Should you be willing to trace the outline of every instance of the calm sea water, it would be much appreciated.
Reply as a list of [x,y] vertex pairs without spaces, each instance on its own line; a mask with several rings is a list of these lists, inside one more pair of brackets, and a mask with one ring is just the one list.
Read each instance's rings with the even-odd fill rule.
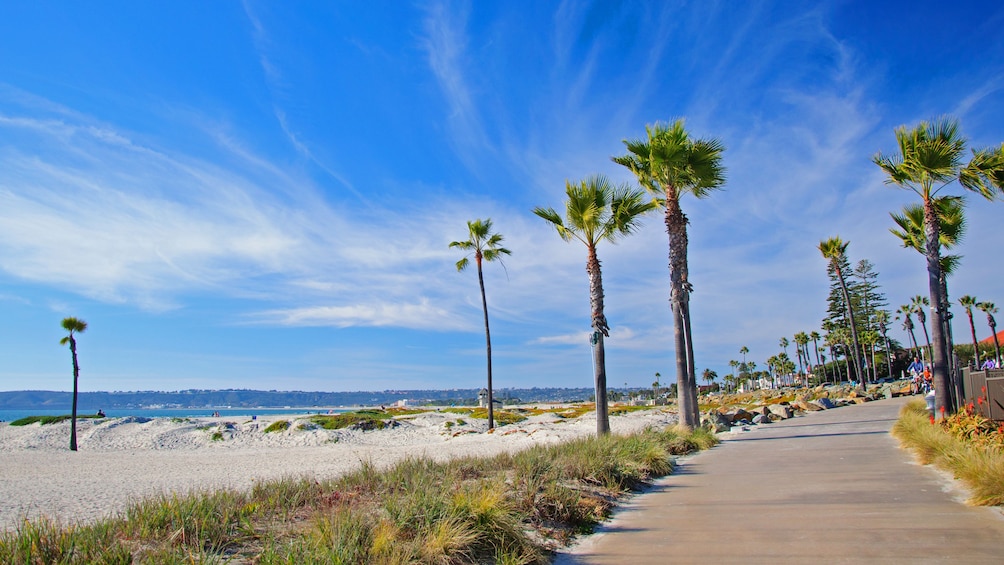
[[[137,416],[151,418],[163,417],[174,418],[199,417],[210,417],[217,411],[221,417],[241,417],[294,414],[300,415],[304,414],[331,413],[349,412],[354,408],[293,408],[203,408],[151,409],[132,409],[116,410],[112,409],[104,410],[106,416],[110,418],[114,417]],[[69,409],[62,410],[51,408],[35,410],[0,410],[0,421],[9,422],[29,416],[42,415],[56,415],[71,414]],[[78,416],[95,414],[97,410],[79,410]]]

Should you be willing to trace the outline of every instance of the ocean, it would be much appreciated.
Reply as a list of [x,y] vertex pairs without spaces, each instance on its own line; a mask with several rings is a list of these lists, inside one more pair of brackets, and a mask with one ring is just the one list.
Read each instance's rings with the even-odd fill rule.
[[[162,418],[210,417],[217,412],[222,417],[244,417],[288,414],[292,415],[338,413],[348,412],[358,408],[352,408],[287,407],[289,408],[182,408],[160,409],[112,409],[104,410],[106,417],[112,418],[117,417],[136,416],[150,418]],[[10,422],[24,417],[40,415],[50,415],[54,416],[71,414],[69,409],[46,408],[48,409],[16,410],[0,409],[0,422]],[[96,414],[96,410],[78,410],[78,416]]]

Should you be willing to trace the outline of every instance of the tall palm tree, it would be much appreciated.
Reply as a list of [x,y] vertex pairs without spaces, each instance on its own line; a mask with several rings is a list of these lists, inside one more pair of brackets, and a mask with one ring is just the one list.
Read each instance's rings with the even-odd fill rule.
[[862,388],[864,387],[864,376],[860,362],[860,348],[854,315],[845,278],[840,266],[845,257],[847,247],[850,242],[843,242],[838,236],[821,241],[818,247],[823,257],[830,262],[838,278],[846,307],[853,348],[849,357],[853,358],[855,370],[860,379]]
[[75,334],[83,333],[87,328],[87,323],[83,320],[73,317],[67,317],[62,320],[61,325],[69,333],[59,341],[61,345],[69,344],[72,359],[73,375],[73,387],[71,421],[70,449],[77,452],[77,437],[76,430],[77,410],[79,367],[77,355],[77,347]]
[[[941,248],[945,250],[955,247],[961,240],[965,233],[967,226],[964,211],[965,198],[959,196],[938,196],[933,201],[938,223],[938,230]],[[924,255],[926,249],[924,219],[924,206],[920,204],[905,205],[902,214],[889,214],[900,229],[889,229],[892,233],[900,239],[904,248],[911,248]],[[961,260],[961,255],[940,255],[940,267],[941,305],[943,329],[946,339],[946,348],[948,352],[954,352],[954,341],[950,322],[953,316],[951,310],[947,282],[948,277],[953,274]],[[955,380],[956,395],[951,405],[956,406],[955,400],[964,395],[961,379],[954,367],[956,356],[949,354],[950,380]]]
[[910,340],[910,344],[913,350],[913,356],[920,359],[920,348],[914,332],[915,327],[912,320],[912,314],[913,310],[912,305],[906,304],[901,306],[896,310],[898,320],[899,314],[904,316],[903,328],[908,332],[908,336]]
[[808,354],[807,345],[810,339],[808,334],[805,332],[799,332],[794,335],[794,340],[799,349],[798,354],[799,371],[806,375],[807,375],[808,371],[803,369],[803,356],[805,360],[805,366],[808,367],[811,363]]
[[604,338],[609,336],[609,328],[604,312],[604,298],[601,268],[596,252],[596,245],[604,240],[613,242],[621,236],[630,234],[637,228],[640,217],[655,207],[654,203],[645,201],[645,193],[625,186],[615,187],[605,176],[595,175],[575,184],[566,182],[566,208],[564,220],[553,208],[534,208],[533,212],[551,224],[564,241],[578,240],[587,247],[586,270],[589,278],[591,311],[593,332],[591,340],[593,347],[597,424],[597,434],[602,435],[610,432],[607,404]]
[[924,208],[925,246],[934,339],[932,350],[933,377],[936,394],[935,407],[937,413],[944,415],[951,411],[947,340],[944,323],[947,313],[943,310],[947,302],[943,296],[941,255],[938,217],[934,200],[942,189],[956,182],[966,190],[992,200],[1004,193],[1004,142],[1000,147],[974,150],[967,164],[963,162],[967,141],[961,134],[957,120],[945,117],[931,123],[923,122],[911,129],[901,126],[895,131],[900,153],[892,156],[875,155],[873,160],[888,176],[887,183],[913,191],[921,198]]
[[997,367],[1001,368],[1001,360],[1000,345],[996,330],[996,322],[993,314],[998,313],[998,308],[991,302],[981,302],[976,306],[987,315],[987,322],[991,330],[995,347],[995,359]]
[[825,365],[821,364],[819,350],[818,346],[818,342],[821,336],[817,331],[813,330],[809,335],[810,339],[813,341],[816,361],[817,361],[816,366],[823,366],[824,374],[824,379],[828,379],[828,375],[826,373]]
[[887,335],[889,318],[889,312],[885,310],[878,310],[875,315],[875,320],[877,324],[878,330],[883,339],[886,356],[886,361],[889,380],[893,379],[892,366],[893,357],[891,353],[890,342]]
[[665,208],[665,223],[669,239],[670,298],[674,320],[674,332],[681,425],[688,428],[699,426],[700,419],[697,396],[689,302],[689,294],[694,288],[689,280],[687,218],[680,205],[680,199],[685,193],[701,199],[724,185],[726,172],[721,162],[724,147],[718,139],[692,139],[680,119],[669,125],[661,124],[646,127],[647,140],[624,140],[628,154],[620,157],[613,157],[613,161],[630,169],[643,187],[654,194],[656,202]]
[[[487,397],[489,430],[494,429],[494,417],[491,345],[488,310],[483,275],[483,262],[501,261],[502,256],[511,254],[510,250],[501,246],[504,236],[492,232],[492,222],[490,218],[483,220],[479,219],[467,222],[469,237],[466,241],[454,241],[449,244],[449,248],[458,248],[465,251],[472,251],[477,269],[483,311],[486,340],[487,366]],[[469,260],[466,256],[456,263],[457,271],[464,271],[469,265]]]
[[968,319],[970,327],[973,346],[973,355],[972,364],[974,370],[978,370],[980,366],[979,359],[979,352],[978,341],[976,335],[973,314],[973,308],[978,307],[979,301],[974,297],[970,295],[964,295],[958,299],[959,304],[965,309]]
[[930,308],[930,302],[928,298],[918,294],[911,299],[911,306],[915,315],[923,328],[926,343],[927,359],[930,361],[933,357],[932,346],[926,323],[926,319],[925,308]]

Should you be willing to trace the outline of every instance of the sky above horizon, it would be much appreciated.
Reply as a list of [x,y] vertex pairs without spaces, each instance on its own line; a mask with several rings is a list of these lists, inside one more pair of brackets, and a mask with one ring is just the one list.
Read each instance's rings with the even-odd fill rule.
[[[476,272],[454,268],[462,253],[447,244],[467,238],[466,221],[490,217],[513,255],[484,269],[492,336],[494,386],[592,387],[585,247],[564,241],[530,210],[537,206],[563,208],[565,183],[603,173],[618,183],[634,183],[631,173],[609,159],[625,152],[623,140],[644,137],[646,125],[684,118],[691,135],[723,142],[727,185],[704,200],[686,197],[696,366],[725,374],[743,346],[760,366],[797,332],[820,329],[829,283],[817,243],[836,234],[849,242],[849,260],[871,260],[892,309],[927,291],[925,261],[890,234],[890,213],[920,200],[911,192],[889,186],[871,157],[896,151],[895,127],[955,115],[973,147],[999,145],[1004,135],[1004,7],[993,1],[833,2],[307,2],[285,4],[248,2],[7,2],[0,18],[0,390],[73,388],[60,319],[75,315],[90,324],[79,340],[82,390],[162,390],[232,388],[329,391],[481,387],[485,378],[485,340]],[[665,228],[655,213],[629,238],[599,247],[611,336],[606,342],[609,386],[647,387],[659,371],[664,382],[675,381]],[[955,252],[965,257],[948,290],[1004,305],[1000,229],[1004,203],[969,197],[967,235]],[[953,328],[958,342],[968,342],[968,321],[957,305]],[[976,313],[977,336],[990,336],[984,315]],[[898,321],[889,335],[907,343]]]

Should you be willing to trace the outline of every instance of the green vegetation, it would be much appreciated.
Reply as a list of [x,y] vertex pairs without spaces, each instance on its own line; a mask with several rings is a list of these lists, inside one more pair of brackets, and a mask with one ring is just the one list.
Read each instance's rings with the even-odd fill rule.
[[354,426],[364,429],[384,429],[387,425],[387,421],[393,418],[393,414],[383,410],[361,410],[359,411],[330,415],[319,415],[311,416],[308,420],[313,424],[325,430],[335,430],[344,428]]
[[291,425],[289,421],[285,420],[277,420],[268,426],[264,429],[264,433],[281,432],[287,430]]
[[212,433],[211,438],[212,441],[221,441],[224,439],[223,434],[221,431],[216,431]]
[[[10,422],[10,426],[23,426],[32,424],[37,422],[43,425],[53,424],[72,419],[72,415],[61,415],[57,416],[41,415],[39,416],[29,416]],[[84,416],[78,416],[78,419],[96,419],[101,417],[96,415],[88,415]]]
[[186,496],[167,495],[135,503],[117,517],[88,525],[61,526],[45,519],[21,523],[16,530],[0,533],[0,562],[13,565],[44,563],[257,563],[263,565],[297,563],[457,563],[461,562],[546,563],[548,553],[606,517],[618,496],[672,470],[671,457],[712,446],[717,438],[702,429],[682,436],[675,430],[620,436],[591,437],[552,446],[537,446],[519,453],[485,458],[462,458],[443,463],[418,458],[405,460],[382,471],[369,464],[337,480],[289,479],[259,484],[249,491],[197,492]]
[[[507,411],[499,410],[494,412],[494,419],[496,424],[501,425],[505,425],[514,424],[526,420],[527,416],[518,411]],[[453,413],[466,415],[476,419],[487,419],[489,415],[487,408],[464,408],[452,407],[443,409],[443,412]],[[460,419],[457,423],[463,423]]]
[[931,464],[950,472],[970,489],[974,496],[967,502],[976,505],[1004,505],[1004,425],[998,425],[975,412],[971,406],[937,423],[933,422],[923,401],[917,399],[904,406],[892,431],[893,435],[916,454],[921,464]]

